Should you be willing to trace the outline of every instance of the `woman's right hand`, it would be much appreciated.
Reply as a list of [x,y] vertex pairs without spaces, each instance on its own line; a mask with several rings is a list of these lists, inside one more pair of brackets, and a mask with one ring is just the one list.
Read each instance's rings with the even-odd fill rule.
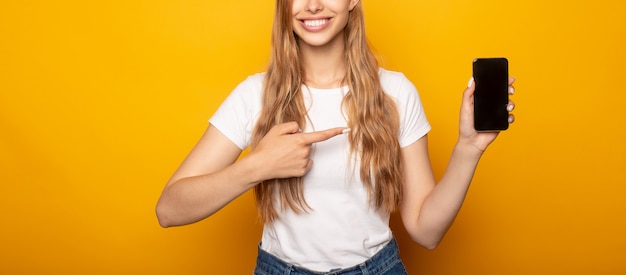
[[254,158],[262,172],[261,177],[264,180],[278,178],[282,178],[299,177],[303,176],[310,170],[313,163],[310,157],[312,144],[326,140],[343,133],[348,128],[342,127],[333,128],[321,131],[306,133],[302,133],[299,126],[295,121],[276,125],[262,138],[258,144],[249,154],[249,158]]

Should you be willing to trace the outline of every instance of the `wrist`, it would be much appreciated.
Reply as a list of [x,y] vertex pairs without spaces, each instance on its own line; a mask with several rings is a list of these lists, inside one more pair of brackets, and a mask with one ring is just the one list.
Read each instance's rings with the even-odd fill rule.
[[264,175],[264,166],[259,164],[256,160],[257,159],[254,154],[250,153],[248,155],[242,158],[237,162],[242,170],[241,169],[241,174],[245,179],[245,180],[251,187],[255,186],[266,179]]
[[485,151],[486,148],[483,148],[478,146],[473,142],[463,139],[459,139],[455,145],[454,150],[455,151],[461,153],[465,156],[474,157],[478,159],[480,158]]

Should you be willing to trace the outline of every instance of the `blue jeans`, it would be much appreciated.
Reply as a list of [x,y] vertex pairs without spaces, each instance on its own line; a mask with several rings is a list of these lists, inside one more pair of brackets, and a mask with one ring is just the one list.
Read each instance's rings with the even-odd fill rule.
[[407,275],[406,269],[399,256],[399,250],[394,237],[385,247],[369,259],[362,263],[352,267],[341,269],[331,270],[327,272],[319,272],[313,271],[287,263],[272,255],[264,251],[259,247],[256,267],[253,274],[256,275],[343,275]]

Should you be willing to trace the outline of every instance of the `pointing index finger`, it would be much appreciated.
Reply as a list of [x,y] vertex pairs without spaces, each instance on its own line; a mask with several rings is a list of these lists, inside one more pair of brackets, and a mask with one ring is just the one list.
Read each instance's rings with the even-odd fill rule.
[[350,129],[345,127],[335,127],[337,128],[332,128],[325,130],[307,133],[303,133],[301,134],[305,143],[307,144],[311,144],[327,140],[338,135],[347,133],[351,130]]

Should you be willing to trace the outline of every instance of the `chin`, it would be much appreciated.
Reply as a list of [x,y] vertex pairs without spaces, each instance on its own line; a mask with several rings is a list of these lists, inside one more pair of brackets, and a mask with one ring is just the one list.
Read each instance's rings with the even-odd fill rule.
[[332,38],[324,37],[312,37],[308,36],[310,37],[304,37],[306,38],[299,37],[300,43],[305,44],[312,47],[320,47],[327,46],[331,44],[336,40],[341,38],[338,36]]

